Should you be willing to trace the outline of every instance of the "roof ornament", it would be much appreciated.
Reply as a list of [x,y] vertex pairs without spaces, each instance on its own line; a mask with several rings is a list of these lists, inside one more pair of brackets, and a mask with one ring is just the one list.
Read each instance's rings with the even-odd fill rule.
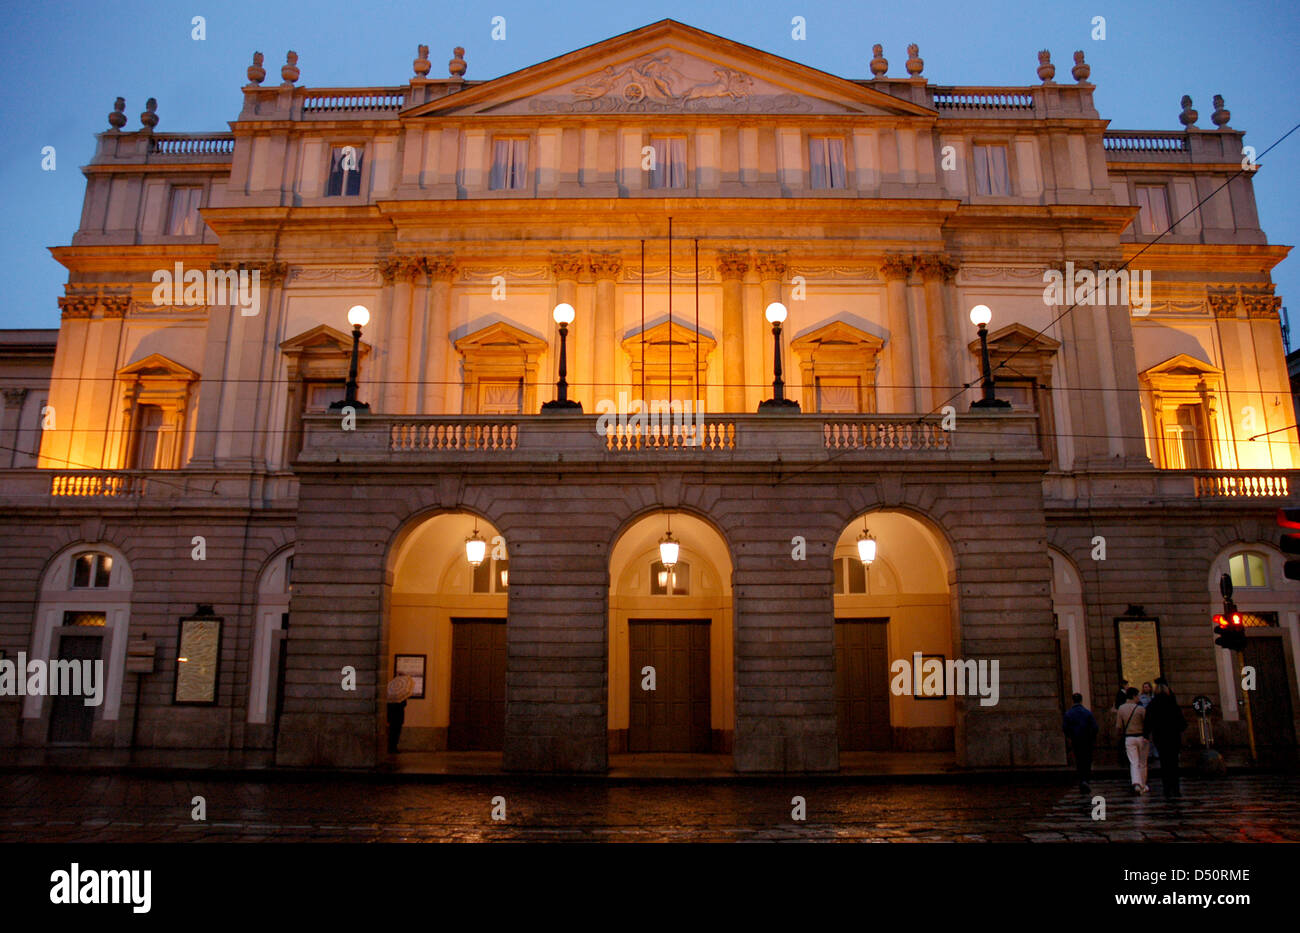
[[142,125],[146,131],[151,131],[157,126],[159,119],[156,113],[157,107],[157,103],[156,99],[151,97],[147,100],[145,111],[141,113],[140,118]]
[[413,67],[415,75],[422,79],[427,79],[429,73],[431,69],[431,62],[428,57],[429,47],[423,44],[418,46],[417,56],[413,63]]
[[924,61],[919,56],[919,47],[916,43],[908,44],[907,50],[909,57],[906,63],[906,69],[910,77],[915,78],[920,78],[923,69]]
[[125,125],[127,121],[125,114],[125,99],[119,96],[115,99],[113,111],[108,116],[108,121],[112,129],[119,132]]
[[888,61],[883,56],[883,49],[881,44],[875,44],[873,47],[873,57],[870,62],[870,68],[873,79],[884,77],[888,68]]
[[1192,108],[1192,98],[1188,95],[1184,95],[1181,100],[1182,111],[1179,118],[1184,127],[1189,129],[1194,127],[1198,117],[1198,112]]
[[1214,95],[1213,102],[1215,109],[1211,116],[1212,121],[1218,129],[1228,129],[1228,123],[1231,114],[1230,111],[1224,108],[1224,101],[1222,95]]
[[1078,83],[1086,83],[1090,75],[1090,66],[1084,62],[1084,53],[1081,49],[1073,53],[1073,58],[1075,63],[1071,71],[1072,75]]
[[456,47],[453,51],[454,56],[449,63],[449,73],[452,78],[462,78],[466,72],[467,68],[467,64],[464,58],[465,50],[463,47]]
[[256,51],[253,55],[253,63],[247,68],[247,76],[251,85],[255,86],[259,86],[266,76],[266,71],[263,65],[264,57],[262,52]]
[[1054,84],[1054,77],[1056,70],[1055,66],[1050,62],[1050,50],[1040,50],[1038,54],[1039,65],[1037,69],[1037,73],[1043,84]]
[[286,60],[286,64],[282,66],[281,73],[283,80],[282,87],[291,87],[300,78],[300,70],[297,66],[298,56],[296,52],[291,50],[287,52]]

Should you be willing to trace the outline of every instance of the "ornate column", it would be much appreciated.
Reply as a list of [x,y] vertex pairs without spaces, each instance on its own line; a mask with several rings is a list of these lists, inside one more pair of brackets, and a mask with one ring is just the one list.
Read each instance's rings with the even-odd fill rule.
[[955,356],[954,344],[955,340],[945,295],[945,284],[951,282],[957,267],[941,255],[917,256],[916,267],[923,281],[929,336],[929,365],[932,379],[931,407],[942,404],[953,395],[960,384],[958,372],[954,370]]
[[[1118,387],[1116,357],[1111,324],[1110,308],[1104,304],[1085,308],[1081,306],[1071,313],[1085,313],[1091,318],[1096,355],[1099,393],[1097,402],[1102,408],[1105,430],[1105,439],[1094,452],[1099,457],[1104,457],[1107,465],[1115,465],[1115,461],[1124,457],[1125,447],[1120,411],[1127,401],[1117,391]],[[1085,266],[1092,268],[1095,273],[1109,264],[1103,261],[1090,261]]]
[[391,396],[385,412],[392,414],[412,414],[416,413],[415,394],[419,368],[419,336],[416,332],[414,309],[412,305],[412,285],[415,277],[422,272],[420,258],[402,255],[389,260],[383,268],[385,275],[391,275],[393,280],[392,293],[393,324],[392,329],[392,357],[394,364],[386,378]]
[[934,374],[931,369],[930,345],[931,337],[926,307],[926,298],[920,277],[916,257],[912,257],[910,268],[911,275],[906,281],[906,296],[907,318],[910,325],[911,349],[915,382],[914,397],[918,413],[931,410],[936,395]]
[[[766,335],[771,326],[766,323],[765,312],[771,302],[781,301],[781,286],[787,270],[784,254],[775,253],[762,253],[756,258],[755,267],[759,277],[761,289],[761,299],[758,317],[756,323],[762,325],[761,333]],[[763,357],[763,379],[767,385],[767,389],[760,391],[760,398],[765,399],[771,397],[771,385],[774,373],[774,362],[772,341],[769,336],[761,342],[764,348]],[[798,398],[798,389],[787,384],[787,397]],[[783,371],[790,374],[790,368],[783,359]],[[783,346],[788,346],[788,336],[783,342]]]
[[267,338],[267,321],[280,298],[288,270],[287,263],[259,259],[241,265],[251,273],[256,269],[261,290],[259,314],[242,315],[237,298],[216,312],[229,315],[230,366],[219,378],[225,385],[218,421],[219,434],[216,440],[215,457],[219,466],[224,460],[246,469],[254,467],[254,453],[258,440],[256,428],[259,422],[259,408],[266,409],[265,400],[260,397],[264,375],[262,371],[262,354]]
[[424,257],[423,266],[429,277],[425,331],[427,335],[425,368],[422,378],[424,389],[421,414],[449,414],[447,407],[450,384],[454,381],[449,333],[450,327],[450,293],[456,266],[452,254]]
[[72,441],[78,397],[81,387],[81,370],[86,354],[95,297],[71,294],[58,299],[61,315],[60,331],[51,378],[47,404],[54,410],[55,430],[42,432],[40,466],[61,469],[78,466],[69,462],[72,457]]
[[718,269],[722,284],[722,324],[724,411],[732,413],[747,411],[745,392],[745,336],[746,324],[743,303],[743,279],[750,265],[746,253],[731,251],[718,254]]
[[619,253],[597,253],[590,258],[589,267],[595,278],[594,339],[594,401],[609,399],[615,401],[614,380],[616,352],[616,317],[615,296],[616,280],[623,268],[623,261]]
[[[577,309],[577,294],[578,278],[586,263],[582,256],[575,252],[552,253],[551,268],[556,280],[556,298],[554,304],[567,303]],[[591,381],[591,372],[583,370],[582,362],[576,353],[569,352],[567,380],[570,385],[570,398],[579,397],[584,384]],[[568,347],[572,349],[579,345],[579,333],[592,324],[575,316],[575,321],[568,326]],[[550,364],[551,382],[558,380],[558,335],[553,342],[552,360]],[[551,309],[547,309],[547,319],[551,327],[555,327],[551,314]],[[549,397],[546,391],[538,393],[548,398],[553,397],[554,389],[552,385]]]
[[888,355],[888,371],[892,389],[892,413],[911,413],[917,411],[916,379],[912,359],[912,334],[907,311],[905,282],[911,273],[911,258],[899,255],[887,256],[881,266],[881,274],[886,279],[887,325],[889,329]]
[[394,355],[394,341],[396,333],[403,322],[398,321],[394,309],[393,286],[397,271],[398,260],[388,259],[380,262],[377,267],[382,281],[379,306],[373,319],[377,335],[372,343],[373,349],[371,356],[380,385],[375,385],[370,394],[374,400],[371,404],[373,411],[388,413],[393,411],[394,384],[403,377],[399,372],[403,359]]

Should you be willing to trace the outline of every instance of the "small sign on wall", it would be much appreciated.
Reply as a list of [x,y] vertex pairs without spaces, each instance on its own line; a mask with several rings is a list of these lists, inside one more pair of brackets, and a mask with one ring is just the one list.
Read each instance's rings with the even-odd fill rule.
[[1143,683],[1155,681],[1162,673],[1158,619],[1137,614],[1117,617],[1115,623],[1120,678],[1127,681],[1131,686],[1140,688]]
[[425,679],[427,654],[400,654],[394,656],[394,676],[405,674],[413,679],[414,689],[409,699],[425,699]]

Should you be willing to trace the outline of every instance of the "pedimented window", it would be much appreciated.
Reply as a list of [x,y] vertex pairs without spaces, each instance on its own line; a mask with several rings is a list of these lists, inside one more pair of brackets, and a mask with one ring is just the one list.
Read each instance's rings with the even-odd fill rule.
[[[1016,413],[1037,414],[1036,429],[1039,448],[1056,464],[1058,457],[1054,436],[1054,415],[1052,399],[1052,367],[1061,343],[1023,324],[1014,323],[990,334],[988,338],[990,365],[995,369],[994,382],[997,397],[1009,402]],[[977,339],[967,344],[978,368],[980,364],[980,345]]]
[[497,322],[455,341],[455,348],[462,356],[462,412],[468,414],[516,414],[535,409],[540,356],[548,347],[546,341],[503,322]]
[[863,413],[876,411],[876,382],[882,339],[846,323],[836,321],[800,336],[791,342],[790,348],[799,363],[803,388],[802,409],[809,412],[834,413]]
[[1218,449],[1217,412],[1223,377],[1221,370],[1186,354],[1180,354],[1140,373],[1140,382],[1146,396],[1144,403],[1149,404],[1152,429],[1147,439],[1148,453],[1156,467],[1167,469],[1211,469],[1218,466],[1216,453]]
[[674,321],[671,326],[666,321],[641,333],[633,334],[622,341],[622,347],[628,358],[635,392],[639,394],[644,384],[646,402],[694,402],[704,398],[709,357],[717,347],[717,342],[707,334],[699,333]]
[[183,465],[187,418],[194,387],[199,378],[196,372],[160,354],[153,354],[118,371],[117,377],[122,387],[122,418],[124,442],[121,453],[121,465],[128,469],[178,469]]
[[[285,357],[287,369],[286,460],[291,460],[302,448],[302,418],[304,414],[328,411],[331,403],[344,397],[345,385],[351,361],[352,337],[327,325],[320,325],[281,343],[280,348]],[[359,345],[359,381],[365,384],[365,374],[360,365],[370,353],[370,345],[363,341]]]

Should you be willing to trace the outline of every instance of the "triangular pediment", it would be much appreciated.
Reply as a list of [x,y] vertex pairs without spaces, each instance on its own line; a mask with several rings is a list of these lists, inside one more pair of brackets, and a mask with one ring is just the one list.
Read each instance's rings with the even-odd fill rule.
[[1222,375],[1222,370],[1183,352],[1143,371],[1142,375],[1148,378],[1154,376],[1177,377],[1193,377],[1218,376]]
[[[1026,325],[1016,322],[990,333],[987,339],[991,351],[1023,353],[1055,353],[1061,346],[1060,342]],[[976,353],[980,352],[980,342],[978,338],[968,343],[968,349]]]
[[455,341],[454,347],[463,354],[475,351],[486,352],[517,351],[526,355],[531,354],[536,355],[547,349],[546,341],[499,320]]
[[153,378],[162,378],[192,381],[198,378],[198,373],[159,353],[154,353],[119,370],[118,377]]
[[[351,354],[353,337],[327,325],[322,324],[280,343],[280,349],[287,354],[291,355],[307,353],[344,353]],[[370,350],[369,345],[364,341],[360,341],[359,354],[365,354]]]
[[883,346],[883,339],[841,321],[833,321],[791,340],[790,347],[795,352],[801,354],[840,350],[852,350],[859,351],[863,349],[878,350]]
[[408,119],[426,115],[631,113],[636,114],[783,113],[935,116],[935,111],[869,87],[671,20],[665,20],[465,89],[412,109],[403,116]]
[[[641,344],[652,350],[659,349],[666,353],[670,344],[674,349],[683,348],[688,352],[693,351],[697,341],[697,331],[674,321],[670,324],[665,321],[648,329],[643,333],[634,333],[623,340],[622,345],[625,352],[634,355],[640,352]],[[698,336],[699,352],[705,357],[717,347],[716,340],[701,331]]]

